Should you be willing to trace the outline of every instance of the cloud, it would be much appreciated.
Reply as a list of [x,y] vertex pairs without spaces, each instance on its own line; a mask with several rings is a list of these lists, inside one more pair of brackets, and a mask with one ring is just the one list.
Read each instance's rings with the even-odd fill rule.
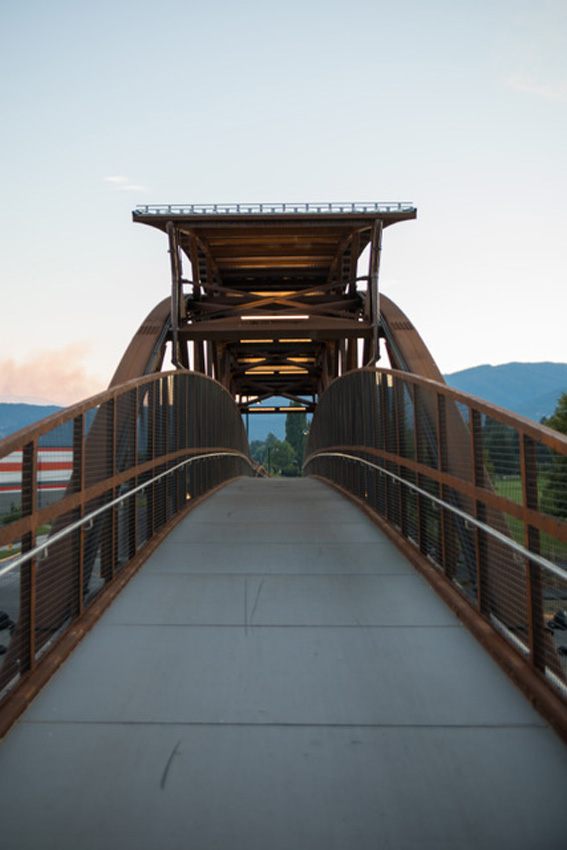
[[149,190],[144,185],[131,182],[129,178],[125,176],[105,176],[103,180],[114,185],[115,189],[122,191],[146,192]]
[[7,358],[0,360],[0,396],[28,396],[46,398],[62,405],[68,405],[88,397],[106,388],[102,379],[89,373],[83,364],[89,353],[88,348],[78,342],[57,350],[38,352],[24,360],[18,360]]
[[138,191],[145,192],[149,190],[144,185],[138,184],[126,184],[119,186],[120,190],[133,191]]
[[567,100],[567,83],[546,83],[540,82],[533,78],[520,74],[513,74],[507,78],[506,83],[508,87],[518,91],[551,100]]
[[500,34],[497,41],[497,49],[501,70],[501,78],[507,87],[524,94],[548,100],[563,101],[567,100],[567,5],[564,0],[538,0],[538,2],[523,2],[511,9],[507,25]]

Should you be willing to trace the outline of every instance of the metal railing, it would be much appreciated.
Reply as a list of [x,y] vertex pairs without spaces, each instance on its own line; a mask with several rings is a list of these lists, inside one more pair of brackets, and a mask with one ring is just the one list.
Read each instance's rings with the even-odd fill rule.
[[140,205],[135,208],[134,214],[145,215],[185,215],[254,214],[321,214],[335,213],[342,214],[371,213],[391,213],[410,212],[415,210],[415,206],[410,202],[374,202],[322,203],[310,202],[308,203],[266,203],[200,204],[162,205]]
[[349,373],[333,383],[319,401],[308,439],[304,472],[326,478],[353,494],[401,535],[417,557],[432,565],[441,582],[452,587],[534,672],[543,677],[557,696],[567,703],[567,437],[442,384],[394,370],[365,369]]
[[125,567],[141,557],[145,548],[187,504],[233,477],[257,474],[258,469],[251,459],[244,424],[232,397],[219,384],[201,374],[177,372],[137,379],[58,413],[0,442],[0,657],[0,688],[4,697],[90,606],[97,597],[123,573]]

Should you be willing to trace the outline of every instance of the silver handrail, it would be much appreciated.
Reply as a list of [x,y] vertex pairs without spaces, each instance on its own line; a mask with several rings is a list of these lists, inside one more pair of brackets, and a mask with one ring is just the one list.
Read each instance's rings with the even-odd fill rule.
[[357,462],[373,468],[383,475],[387,476],[456,515],[478,528],[523,557],[554,574],[562,579],[567,581],[567,571],[538,554],[530,551],[514,540],[462,510],[429,493],[413,483],[378,465],[352,454],[337,452],[327,452],[323,451],[314,453],[305,463],[304,468],[308,467],[309,461],[324,457],[337,457]]
[[55,533],[40,544],[11,561],[0,569],[0,578],[18,568],[31,559],[43,553],[47,554],[49,547],[63,539],[69,534],[90,523],[98,516],[108,510],[118,505],[135,494],[148,488],[149,486],[179,469],[196,461],[215,457],[234,456],[244,459],[253,469],[257,467],[242,453],[235,451],[223,451],[198,455],[185,460],[146,481],[91,512],[84,517],[70,524],[60,531]]

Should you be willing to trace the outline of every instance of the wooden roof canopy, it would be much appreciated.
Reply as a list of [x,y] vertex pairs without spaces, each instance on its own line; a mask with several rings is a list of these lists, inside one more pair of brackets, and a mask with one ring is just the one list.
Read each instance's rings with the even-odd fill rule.
[[[154,226],[168,234],[172,277],[171,337],[174,363],[181,368],[195,368],[224,383],[245,411],[270,396],[282,396],[314,407],[319,393],[337,376],[376,357],[379,328],[378,276],[382,229],[390,224],[417,217],[414,206],[404,203],[341,204],[287,204],[152,206],[140,207],[133,212],[134,221]],[[368,273],[358,273],[360,255],[370,245]]]

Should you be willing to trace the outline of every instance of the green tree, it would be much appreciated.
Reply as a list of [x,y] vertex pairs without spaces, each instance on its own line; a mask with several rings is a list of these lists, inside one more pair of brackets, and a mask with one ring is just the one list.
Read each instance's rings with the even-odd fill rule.
[[270,465],[272,473],[281,474],[283,470],[292,465],[295,458],[295,453],[293,447],[286,441],[281,442],[278,439],[275,444],[271,447],[270,454]]
[[251,454],[254,461],[263,465],[266,470],[272,475],[290,474],[290,470],[294,463],[295,456],[295,452],[292,446],[286,441],[281,441],[270,431],[265,442],[257,440],[253,441],[251,445]]
[[[305,411],[298,413],[290,413],[286,414],[286,421],[285,425],[286,441],[293,447],[298,467],[300,470],[303,462],[308,427],[307,424],[307,415]],[[291,402],[289,407],[296,407],[301,406],[298,402]]]
[[[563,518],[567,517],[567,456],[553,452],[551,465],[546,478],[546,482],[542,494],[541,507],[546,513]],[[542,420],[543,424],[567,435],[567,393],[562,393],[552,416]]]
[[564,434],[567,434],[567,393],[563,392],[559,398],[554,413],[549,417],[545,417],[540,421],[545,425]]
[[552,465],[547,474],[541,500],[541,507],[544,512],[560,518],[567,518],[567,457],[560,455],[554,456]]
[[264,441],[258,440],[253,440],[250,445],[251,453],[252,460],[257,463],[262,463],[263,461],[266,450],[266,445]]

